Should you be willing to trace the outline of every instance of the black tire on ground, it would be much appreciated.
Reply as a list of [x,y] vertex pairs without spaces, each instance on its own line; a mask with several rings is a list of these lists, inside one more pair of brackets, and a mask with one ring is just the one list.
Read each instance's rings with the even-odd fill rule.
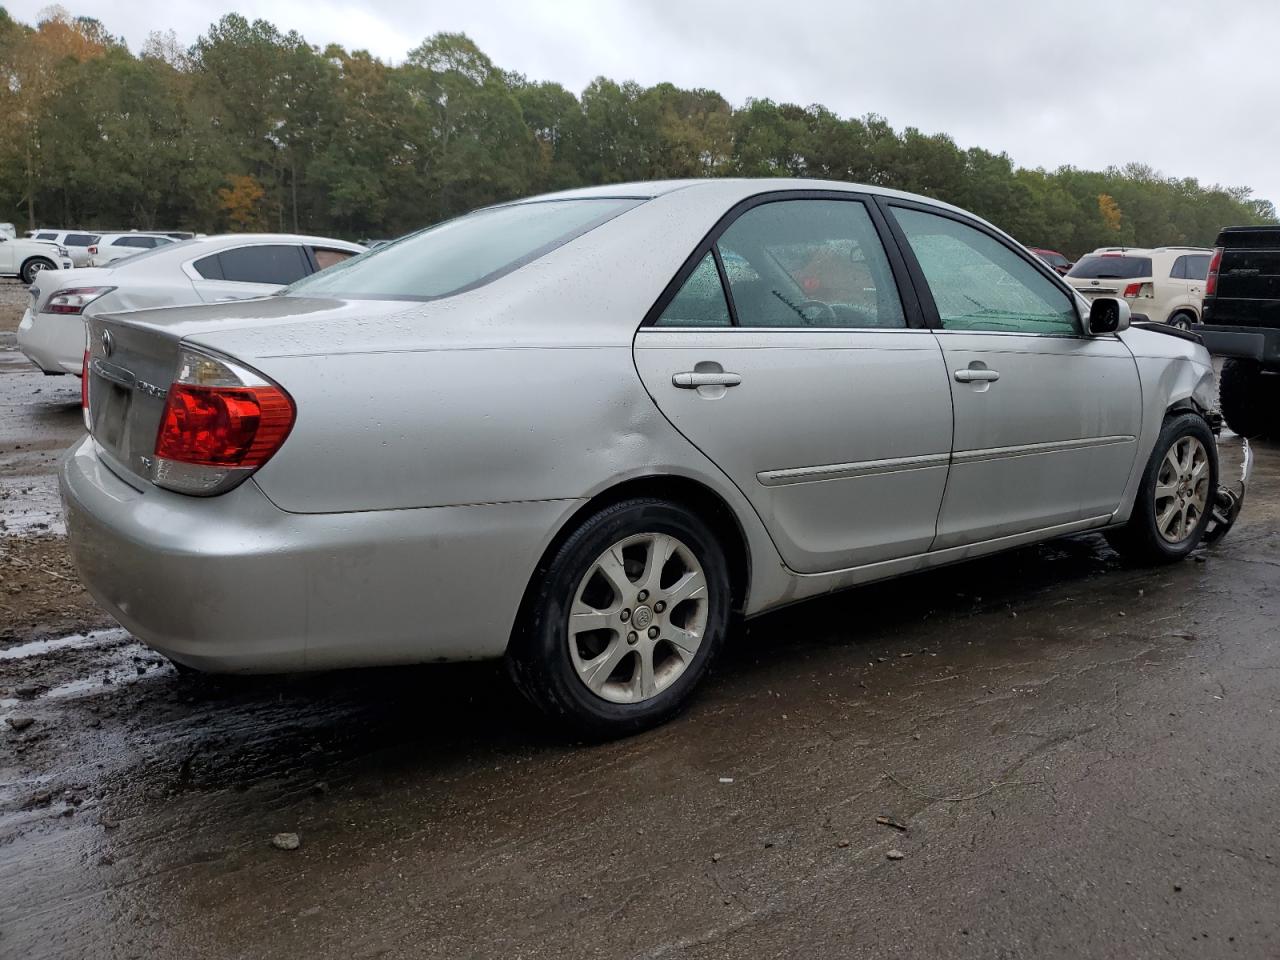
[[[609,506],[588,518],[538,567],[507,651],[508,670],[520,691],[548,715],[593,739],[631,735],[666,721],[686,704],[695,687],[711,668],[723,644],[728,628],[732,603],[729,567],[722,547],[706,523],[683,506],[655,498],[634,498]],[[600,557],[626,538],[646,534],[672,536],[691,553],[701,567],[706,583],[706,618],[698,648],[674,680],[650,698],[632,703],[612,702],[590,689],[574,664],[569,645],[580,641],[570,637],[569,614],[580,587]],[[618,632],[601,640],[602,646],[625,641],[626,633]],[[680,607],[677,603],[666,613],[673,621]],[[624,623],[610,628],[619,631],[629,625]]]
[[[1167,417],[1142,476],[1132,514],[1126,526],[1107,534],[1112,546],[1127,559],[1141,563],[1169,563],[1184,558],[1198,545],[1209,522],[1218,486],[1218,463],[1215,439],[1205,419],[1197,413],[1182,413]],[[1195,516],[1189,530],[1174,543],[1162,535],[1158,527],[1156,488],[1167,455],[1187,438],[1198,440],[1206,453],[1208,465],[1207,488],[1202,490],[1205,508]]]
[[1190,313],[1184,312],[1178,312],[1171,315],[1167,320],[1167,324],[1178,329],[1185,330],[1190,330],[1194,322],[1194,317]]
[[1220,407],[1227,424],[1233,432],[1245,437],[1256,437],[1280,433],[1280,376],[1266,374],[1256,361],[1230,358],[1224,361],[1219,384]]
[[51,261],[43,257],[31,257],[21,266],[21,278],[23,282],[29,285],[33,282],[37,274],[44,269],[55,269],[56,265]]

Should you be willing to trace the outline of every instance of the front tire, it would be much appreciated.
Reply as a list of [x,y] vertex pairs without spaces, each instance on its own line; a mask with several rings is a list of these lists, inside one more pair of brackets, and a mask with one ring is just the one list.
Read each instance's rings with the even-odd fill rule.
[[508,667],[519,690],[544,712],[590,736],[601,738],[632,735],[669,719],[684,706],[717,657],[727,632],[732,602],[728,564],[722,547],[704,521],[679,504],[651,498],[633,498],[605,508],[585,520],[538,569],[507,654]]
[[1235,433],[1245,437],[1257,437],[1276,433],[1280,418],[1280,377],[1266,374],[1257,362],[1235,358],[1224,359],[1219,386],[1219,402],[1226,423]]
[[55,269],[56,267],[52,261],[41,257],[32,257],[23,264],[20,273],[22,281],[28,285],[32,284],[39,273],[46,269]]
[[1112,544],[1125,558],[1144,563],[1167,563],[1184,558],[1198,545],[1210,520],[1212,507],[1218,488],[1218,464],[1214,437],[1206,421],[1195,412],[1171,416],[1164,424],[1141,480],[1135,504],[1128,525],[1109,535]]

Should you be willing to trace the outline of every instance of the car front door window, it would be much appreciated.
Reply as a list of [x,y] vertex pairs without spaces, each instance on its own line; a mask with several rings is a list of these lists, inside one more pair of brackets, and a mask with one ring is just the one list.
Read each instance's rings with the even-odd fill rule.
[[974,227],[948,217],[896,206],[892,210],[916,257],[934,299],[943,329],[1073,336],[1081,333],[1075,306],[1065,291],[1006,245]]

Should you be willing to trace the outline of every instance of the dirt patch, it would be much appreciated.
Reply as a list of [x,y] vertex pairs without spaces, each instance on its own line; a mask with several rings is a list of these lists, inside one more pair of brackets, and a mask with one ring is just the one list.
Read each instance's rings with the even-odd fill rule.
[[80,584],[69,554],[66,540],[60,537],[8,537],[0,541],[0,646],[13,642],[24,642],[43,635],[60,635],[108,626],[113,622],[94,602]]
[[30,299],[26,285],[16,280],[5,279],[0,281],[0,333],[12,333],[16,331],[24,311]]

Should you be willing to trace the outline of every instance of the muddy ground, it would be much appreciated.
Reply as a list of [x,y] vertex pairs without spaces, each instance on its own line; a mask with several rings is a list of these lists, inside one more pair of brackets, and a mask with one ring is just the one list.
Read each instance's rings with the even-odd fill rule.
[[[1124,567],[1098,536],[1075,538],[800,606],[751,623],[732,640],[723,666],[685,716],[652,734],[599,747],[568,742],[516,699],[499,670],[485,664],[236,681],[182,676],[92,609],[68,568],[52,499],[51,456],[78,434],[76,383],[29,374],[7,336],[0,292],[0,756],[0,958],[729,957],[1274,957],[1280,954],[1280,637],[1280,449],[1263,447],[1243,520],[1221,545],[1179,565],[1155,570]],[[297,832],[298,850],[274,849],[272,836]]]

